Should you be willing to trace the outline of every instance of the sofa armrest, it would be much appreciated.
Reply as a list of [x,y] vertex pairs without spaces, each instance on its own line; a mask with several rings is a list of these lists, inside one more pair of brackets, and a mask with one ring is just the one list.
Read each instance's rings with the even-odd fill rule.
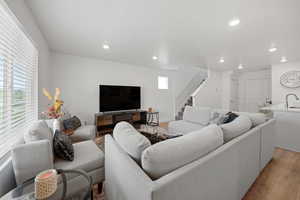
[[275,150],[275,126],[276,120],[274,119],[272,119],[265,123],[260,125],[259,128],[261,128],[261,142],[260,169],[263,170],[273,157],[273,154]]
[[33,142],[26,144],[18,145],[12,148],[11,152],[12,158],[13,168],[15,175],[16,181],[18,185],[21,184],[27,180],[32,178],[36,176],[40,172],[49,169],[53,169],[53,154],[51,146],[49,140],[41,140],[39,141]]
[[111,135],[106,135],[105,138],[105,193],[106,199],[123,200],[151,200],[151,193],[153,186],[153,182],[145,173],[140,167],[114,140]]

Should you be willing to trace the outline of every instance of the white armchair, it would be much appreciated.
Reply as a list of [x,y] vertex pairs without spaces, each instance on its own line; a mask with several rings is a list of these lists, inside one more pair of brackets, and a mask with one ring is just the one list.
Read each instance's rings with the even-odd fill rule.
[[[51,135],[51,130],[47,127],[48,125],[42,120],[34,122],[30,130],[31,132],[24,134],[31,135],[36,133],[39,137],[27,137],[25,144],[21,144],[13,147],[11,151],[14,175],[18,185],[31,178],[35,177],[40,172],[44,170],[53,168],[58,169],[70,170],[79,169],[83,170],[91,176],[94,184],[98,184],[99,189],[101,189],[104,178],[104,154],[100,148],[91,140],[80,142],[73,144],[74,152],[74,161],[68,161],[58,158],[54,159],[53,148],[51,142],[52,138],[44,137],[50,135]],[[68,188],[67,195],[69,196],[80,190],[86,186],[85,181],[81,181],[82,177],[74,176],[67,176],[68,182]]]

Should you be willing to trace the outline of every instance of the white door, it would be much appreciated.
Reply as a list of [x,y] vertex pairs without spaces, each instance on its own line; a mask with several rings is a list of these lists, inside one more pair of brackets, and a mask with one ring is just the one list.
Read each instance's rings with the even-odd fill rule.
[[266,102],[266,98],[270,98],[270,92],[271,90],[269,86],[270,80],[271,79],[248,79],[246,82],[246,98],[245,111],[252,112],[258,112],[261,106],[262,107],[263,107],[265,102]]
[[239,103],[240,107],[240,111],[251,112],[258,112],[260,108],[264,106],[266,101],[266,98],[271,98],[271,77],[270,70],[259,70],[261,71],[251,72],[247,72],[242,75],[239,79],[240,84],[239,91],[240,101]]
[[238,98],[239,100],[238,93],[238,79],[236,78],[231,77],[230,84],[230,107],[229,107],[231,111],[239,111]]

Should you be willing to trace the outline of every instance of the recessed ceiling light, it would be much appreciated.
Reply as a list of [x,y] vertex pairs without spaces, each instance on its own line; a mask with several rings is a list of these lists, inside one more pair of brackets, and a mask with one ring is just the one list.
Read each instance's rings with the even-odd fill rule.
[[273,52],[277,51],[277,48],[275,47],[273,47],[269,49],[269,52]]
[[153,60],[157,60],[159,58],[157,56],[153,56],[152,58]]
[[102,48],[103,46],[103,49],[110,49],[110,46],[106,44],[103,44]]
[[283,56],[280,61],[282,63],[283,63],[287,62],[287,58]]
[[240,70],[244,68],[242,64],[241,63],[238,67],[239,70],[240,68]]
[[228,25],[232,27],[236,26],[240,24],[240,20],[237,18],[230,20],[228,24]]
[[223,57],[221,57],[219,61],[220,63],[224,63],[225,61]]

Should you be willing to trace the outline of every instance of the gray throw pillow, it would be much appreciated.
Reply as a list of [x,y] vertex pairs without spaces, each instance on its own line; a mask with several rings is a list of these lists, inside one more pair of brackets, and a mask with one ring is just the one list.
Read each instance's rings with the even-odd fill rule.
[[239,115],[236,115],[238,114],[231,112],[227,112],[229,113],[226,113],[225,117],[222,123],[222,124],[226,124],[231,122],[235,120]]
[[71,161],[75,160],[74,159],[74,150],[72,142],[70,138],[59,130],[56,130],[55,133],[53,143],[54,152],[56,156],[64,160]]
[[75,130],[81,126],[81,122],[79,118],[77,116],[73,116],[72,118],[67,119],[63,121],[63,125],[65,130]]

